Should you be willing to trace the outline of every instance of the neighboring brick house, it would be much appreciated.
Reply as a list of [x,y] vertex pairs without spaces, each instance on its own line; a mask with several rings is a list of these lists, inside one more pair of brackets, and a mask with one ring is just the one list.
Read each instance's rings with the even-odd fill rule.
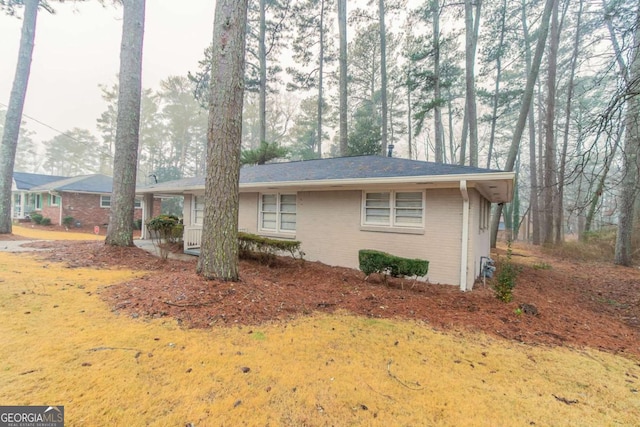
[[[27,193],[30,199],[35,201],[27,215],[36,212],[51,220],[51,224],[63,224],[64,218],[69,217],[73,218],[72,225],[78,227],[106,226],[108,224],[111,204],[112,178],[101,174],[94,174],[67,178],[62,177],[30,188]],[[136,199],[134,214],[134,220],[143,218],[142,200]],[[154,203],[153,216],[160,213],[161,203]],[[22,174],[21,179],[28,179],[30,174]]]
[[26,220],[31,212],[42,209],[42,197],[40,193],[31,193],[31,188],[68,178],[63,176],[57,176],[19,172],[14,172],[12,185],[11,216],[13,220]]

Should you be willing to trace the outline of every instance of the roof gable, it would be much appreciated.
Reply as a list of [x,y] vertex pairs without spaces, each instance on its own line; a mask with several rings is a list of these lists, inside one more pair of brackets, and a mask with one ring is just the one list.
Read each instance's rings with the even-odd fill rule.
[[112,178],[105,175],[97,174],[93,174],[62,179],[32,188],[31,191],[46,191],[69,192],[92,193],[99,193],[108,194],[112,192],[113,182]]
[[17,189],[26,191],[38,186],[44,185],[49,183],[68,178],[63,176],[58,176],[39,174],[30,173],[22,172],[13,172],[13,178]]

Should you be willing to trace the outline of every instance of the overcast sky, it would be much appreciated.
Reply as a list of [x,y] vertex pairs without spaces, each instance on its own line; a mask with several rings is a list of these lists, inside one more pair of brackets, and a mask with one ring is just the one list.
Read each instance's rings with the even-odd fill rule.
[[[96,134],[96,120],[107,106],[102,100],[99,84],[111,85],[117,82],[122,25],[122,9],[111,6],[103,7],[96,0],[81,4],[51,2],[58,12],[54,16],[41,10],[38,15],[35,46],[24,113],[60,131],[65,131],[75,127],[87,129]],[[212,37],[215,1],[211,0],[147,0],[143,60],[143,87],[157,89],[159,82],[171,75],[186,75],[188,71],[194,71]],[[0,108],[6,109],[15,72],[22,20],[0,14]],[[36,132],[34,139],[40,141],[51,139],[56,132],[24,116],[27,129]]]

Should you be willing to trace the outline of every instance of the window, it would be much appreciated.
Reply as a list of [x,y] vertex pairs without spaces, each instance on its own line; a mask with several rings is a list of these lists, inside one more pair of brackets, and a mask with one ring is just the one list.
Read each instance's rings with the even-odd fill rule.
[[392,191],[388,192],[365,192],[363,211],[363,225],[384,226],[413,227],[422,227],[424,222],[424,192],[409,192]]
[[423,213],[422,192],[399,192],[395,194],[395,214],[394,221],[396,225],[415,226],[421,226],[423,221],[422,220]]
[[35,210],[41,210],[42,208],[42,199],[41,194],[36,194],[35,197]]
[[[100,196],[100,207],[103,208],[110,208],[111,206],[111,196]],[[137,209],[141,209],[142,207],[142,200],[137,198],[135,199],[134,200],[134,208]]]
[[296,195],[287,194],[285,195],[280,195],[280,229],[288,231],[296,231]]
[[390,193],[366,193],[365,210],[365,223],[372,224],[389,225],[390,219]]
[[193,224],[203,225],[204,207],[204,196],[193,196],[193,214],[192,216],[193,220]]
[[480,202],[479,210],[479,227],[481,231],[485,230],[489,228],[490,216],[491,204],[487,200],[483,198]]
[[60,196],[52,194],[49,194],[49,206],[59,206],[60,202]]
[[296,220],[297,198],[295,194],[284,194],[275,193],[271,194],[262,194],[260,198],[259,215],[259,227],[261,231],[281,232],[290,233],[295,232],[296,228]]

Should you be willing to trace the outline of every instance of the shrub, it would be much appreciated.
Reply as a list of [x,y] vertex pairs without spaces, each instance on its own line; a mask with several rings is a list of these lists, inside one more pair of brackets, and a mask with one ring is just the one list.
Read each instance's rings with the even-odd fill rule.
[[394,277],[400,277],[410,276],[422,277],[427,275],[429,262],[425,260],[404,258],[374,250],[359,250],[359,268],[368,276],[373,273],[388,274]]
[[173,215],[168,215],[162,214],[152,218],[146,222],[147,227],[154,237],[164,240],[169,243],[176,243],[180,241],[183,235],[183,226],[178,217]]
[[133,229],[136,230],[141,230],[142,228],[142,219],[135,219],[133,222]]
[[62,220],[62,224],[68,227],[72,226],[74,219],[72,216],[64,216]]
[[49,218],[42,218],[40,224],[43,225],[47,226],[51,225],[51,219]]
[[173,244],[177,243],[182,239],[183,233],[183,226],[177,216],[171,215],[160,215],[150,219],[146,223],[147,227],[151,233],[152,239],[154,243],[159,249],[161,258],[165,259],[168,257],[169,247]]
[[506,303],[510,302],[513,297],[513,289],[516,284],[516,279],[520,269],[511,262],[512,255],[511,242],[509,242],[506,257],[504,260],[500,260],[499,264],[498,273],[493,281],[492,286],[497,298]]
[[43,219],[44,218],[42,214],[36,213],[32,213],[30,216],[31,220],[35,223],[40,225]]
[[239,251],[240,257],[246,258],[257,254],[260,261],[268,264],[274,261],[276,255],[280,252],[287,252],[294,258],[298,257],[302,260],[303,253],[300,249],[301,242],[293,240],[276,239],[264,237],[249,233],[239,232],[238,237]]
[[180,222],[177,224],[172,228],[170,241],[173,243],[178,243],[182,242],[184,233],[184,225]]

